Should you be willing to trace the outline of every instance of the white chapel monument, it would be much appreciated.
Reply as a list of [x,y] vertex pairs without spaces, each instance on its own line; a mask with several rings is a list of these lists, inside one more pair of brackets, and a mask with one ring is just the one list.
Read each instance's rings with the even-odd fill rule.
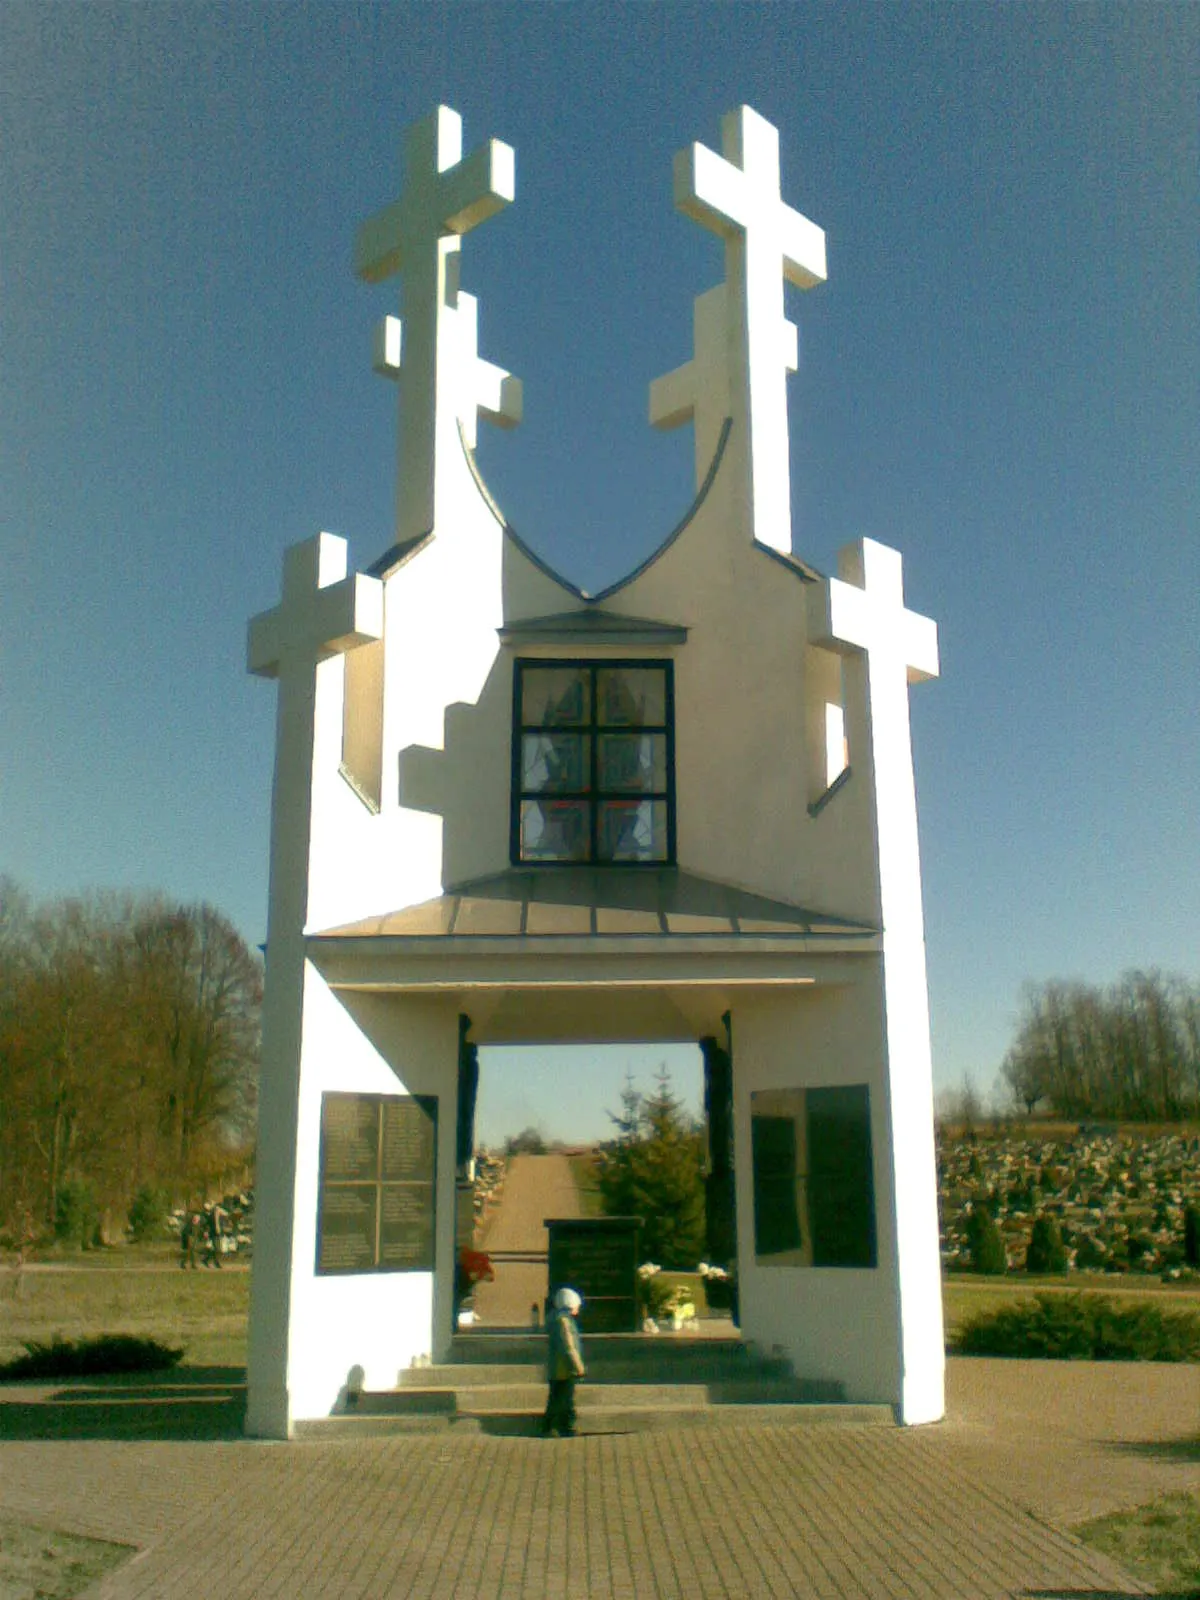
[[478,418],[506,427],[521,421],[521,383],[478,353],[476,301],[459,286],[465,236],[515,199],[514,151],[494,139],[463,155],[460,117],[443,106],[407,134],[403,193],[359,229],[354,267],[368,282],[399,278],[402,318],[387,317],[376,334],[374,366],[398,388],[400,436],[394,543],[366,572],[348,573],[345,541],[324,532],[286,551],[280,603],[249,624],[249,670],[278,680],[247,1431],[272,1438],[337,1411],[351,1385],[388,1390],[414,1361],[447,1359],[454,1331],[457,1206],[472,1153],[474,1047],[493,1043],[693,1040],[705,1048],[710,1115],[710,1235],[737,1273],[741,1337],[786,1352],[800,1377],[836,1384],[847,1401],[889,1402],[906,1425],[943,1416],[944,1372],[926,969],[907,686],[939,672],[936,624],[906,607],[898,552],[865,539],[845,549],[831,578],[792,555],[787,392],[798,336],[784,314],[784,280],[805,289],[826,279],[825,234],[781,198],[778,132],[747,106],[723,119],[720,154],[696,143],[675,157],[675,205],[724,242],[723,279],[695,301],[692,358],[649,386],[650,423],[694,428],[696,494],[678,524],[632,574],[593,596],[555,572],[508,526],[475,464]]

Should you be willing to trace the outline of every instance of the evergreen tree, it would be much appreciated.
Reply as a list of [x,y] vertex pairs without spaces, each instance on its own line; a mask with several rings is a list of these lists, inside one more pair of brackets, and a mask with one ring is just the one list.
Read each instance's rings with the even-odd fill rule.
[[1026,1271],[1033,1274],[1060,1274],[1066,1272],[1068,1264],[1067,1254],[1057,1220],[1040,1214],[1034,1222],[1025,1265]]
[[1007,1270],[1006,1252],[998,1225],[988,1206],[986,1197],[980,1196],[973,1204],[971,1212],[967,1220],[967,1238],[972,1271],[986,1275],[1004,1275]]
[[622,1092],[621,1112],[610,1114],[618,1132],[616,1138],[602,1146],[597,1161],[597,1185],[606,1215],[633,1216],[642,1219],[641,1257],[673,1270],[694,1270],[705,1248],[704,1154],[702,1129],[671,1092],[669,1073],[661,1068],[653,1092],[644,1097],[629,1078]]

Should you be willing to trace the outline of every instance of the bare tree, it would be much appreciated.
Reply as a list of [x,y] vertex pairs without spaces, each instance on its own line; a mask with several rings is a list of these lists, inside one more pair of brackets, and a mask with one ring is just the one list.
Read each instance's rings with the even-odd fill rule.
[[11,884],[0,880],[0,1226],[12,1234],[27,1209],[53,1227],[66,1182],[84,1185],[102,1212],[123,1225],[131,1194],[144,1182],[182,1192],[229,1166],[235,1147],[246,1148],[254,1123],[262,965],[226,919],[209,907],[187,907],[114,896],[64,900],[34,913]]

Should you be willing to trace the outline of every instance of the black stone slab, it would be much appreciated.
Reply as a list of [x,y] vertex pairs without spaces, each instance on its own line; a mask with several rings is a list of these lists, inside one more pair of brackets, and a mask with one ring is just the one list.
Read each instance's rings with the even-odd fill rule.
[[641,1220],[636,1218],[601,1218],[593,1219],[546,1219],[544,1223],[549,1233],[548,1269],[550,1302],[561,1287],[574,1288],[585,1302],[579,1319],[582,1331],[601,1333],[636,1332],[640,1330],[637,1273]]

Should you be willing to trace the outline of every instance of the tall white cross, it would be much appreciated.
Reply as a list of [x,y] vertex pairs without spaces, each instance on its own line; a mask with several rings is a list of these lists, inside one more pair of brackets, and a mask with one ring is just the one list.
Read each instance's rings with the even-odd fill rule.
[[778,130],[746,105],[722,118],[722,157],[699,144],[692,144],[675,157],[674,188],[676,207],[725,240],[735,427],[744,432],[746,492],[753,537],[784,553],[791,554],[790,480],[787,417],[786,376],[795,367],[795,347],[784,316],[782,279],[806,289],[826,280],[825,232],[781,201]]
[[370,282],[380,282],[398,273],[402,275],[405,349],[399,371],[401,426],[396,538],[403,539],[427,532],[436,522],[436,486],[439,412],[456,421],[460,403],[455,380],[459,351],[447,318],[457,316],[458,260],[462,236],[509,204],[515,195],[515,157],[510,145],[491,139],[463,159],[460,116],[443,105],[406,134],[406,184],[400,197],[361,226],[355,239],[355,273]]
[[275,1431],[281,1425],[274,1398],[281,1390],[280,1328],[287,1329],[292,1290],[292,1241],[294,1237],[300,1064],[305,987],[305,924],[308,919],[314,782],[318,765],[339,760],[342,700],[336,674],[321,673],[321,664],[382,636],[383,584],[360,573],[347,577],[346,541],[324,532],[285,551],[281,604],[255,617],[248,626],[247,656],[249,672],[278,680],[265,983],[263,1004],[257,1175],[260,1195],[272,1197],[271,1209],[260,1214],[261,1249],[257,1249],[249,1357],[252,1391],[263,1414],[251,1413],[249,1425],[257,1431]]
[[855,780],[872,785],[883,949],[884,1017],[892,1123],[891,1148],[884,1155],[892,1162],[901,1314],[904,1415],[917,1420],[942,1415],[941,1307],[928,998],[915,793],[907,685],[939,675],[937,624],[904,606],[900,553],[865,539],[839,553],[839,576],[808,587],[808,642],[846,655],[847,703],[851,729],[850,767]]
[[[695,485],[698,491],[709,472],[723,424],[732,414],[731,387],[732,351],[737,347],[729,325],[729,291],[724,282],[695,298],[693,309],[693,359],[650,383],[649,418],[651,425],[666,431],[693,422]],[[798,362],[798,329],[785,319],[782,325],[785,371],[795,372]]]

